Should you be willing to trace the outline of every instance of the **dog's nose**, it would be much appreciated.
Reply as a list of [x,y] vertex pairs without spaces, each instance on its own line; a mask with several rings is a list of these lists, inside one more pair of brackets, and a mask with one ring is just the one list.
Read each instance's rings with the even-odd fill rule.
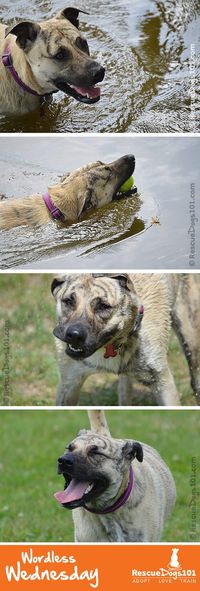
[[68,470],[73,467],[74,460],[73,455],[72,453],[68,453],[63,455],[58,458],[58,473],[62,473]]
[[93,71],[92,69],[93,77],[93,84],[99,83],[100,82],[104,79],[105,73],[105,68],[100,65],[96,62],[95,63],[93,66]]
[[68,326],[65,333],[65,338],[66,342],[76,346],[82,345],[85,341],[87,336],[87,332],[82,324],[74,324],[69,326]]
[[134,164],[135,162],[135,156],[132,154],[127,154],[129,155],[125,155],[124,158],[125,162],[127,162],[127,164]]

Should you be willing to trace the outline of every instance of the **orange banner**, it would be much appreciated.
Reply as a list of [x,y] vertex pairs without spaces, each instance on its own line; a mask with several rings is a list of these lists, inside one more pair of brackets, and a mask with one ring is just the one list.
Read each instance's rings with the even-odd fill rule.
[[1,556],[0,567],[0,587],[1,591],[81,591],[90,591],[94,589],[101,591],[113,591],[120,589],[128,591],[133,589],[133,585],[142,586],[150,590],[162,588],[170,583],[170,590],[189,589],[200,589],[200,545],[116,545],[60,545],[56,544],[50,545],[33,545],[29,544],[17,545],[0,545]]

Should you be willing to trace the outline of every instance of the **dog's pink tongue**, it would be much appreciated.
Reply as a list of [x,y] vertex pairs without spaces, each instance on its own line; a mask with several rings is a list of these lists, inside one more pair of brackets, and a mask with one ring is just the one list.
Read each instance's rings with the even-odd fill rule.
[[73,86],[73,87],[80,95],[84,96],[88,95],[90,99],[91,98],[95,98],[100,96],[101,92],[101,91],[100,87],[79,87]]
[[63,503],[68,503],[78,499],[83,498],[82,497],[86,490],[89,485],[89,482],[81,482],[74,479],[72,479],[72,480],[67,488],[63,491],[58,492],[54,494],[54,496],[58,502]]

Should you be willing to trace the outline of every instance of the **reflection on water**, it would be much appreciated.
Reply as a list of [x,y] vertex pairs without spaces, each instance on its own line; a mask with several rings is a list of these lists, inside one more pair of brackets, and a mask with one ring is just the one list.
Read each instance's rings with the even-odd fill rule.
[[[89,269],[93,268],[110,269],[193,268],[200,268],[200,233],[199,166],[198,168],[200,138],[155,138],[134,136],[106,137],[96,137],[53,137],[50,143],[48,138],[1,138],[0,143],[1,153],[0,168],[1,184],[0,193],[8,198],[44,192],[58,177],[91,161],[101,160],[108,162],[128,153],[134,153],[136,158],[135,181],[138,188],[138,195],[112,203],[100,210],[88,213],[81,221],[68,227],[59,227],[53,222],[34,230],[25,227],[15,228],[8,232],[0,231],[1,270],[19,267],[42,269]],[[194,266],[190,265],[191,231],[194,225],[195,235],[195,255]],[[191,184],[195,189],[195,222],[190,209],[191,196]]]
[[[106,77],[102,85],[102,97],[99,103],[90,107],[78,103],[59,92],[45,105],[43,118],[38,112],[18,118],[0,117],[0,131],[37,131],[101,132],[105,131],[124,132],[133,131],[140,132],[199,131],[199,106],[197,102],[198,92],[199,67],[198,63],[199,43],[200,9],[199,0],[166,0],[162,2],[154,0],[97,0],[83,0],[80,8],[90,11],[89,16],[81,17],[82,29],[86,34],[92,53],[106,68]],[[50,16],[63,7],[61,0],[48,1],[32,0],[31,4],[24,0],[18,0],[17,5],[17,16],[39,20]],[[16,16],[16,4],[9,0],[0,7],[0,16],[2,21],[11,23]]]

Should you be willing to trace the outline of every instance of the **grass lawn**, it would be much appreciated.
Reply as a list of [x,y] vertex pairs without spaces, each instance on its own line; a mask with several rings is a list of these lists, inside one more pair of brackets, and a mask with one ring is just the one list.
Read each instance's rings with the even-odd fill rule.
[[[54,300],[50,292],[50,286],[53,275],[47,274],[1,274],[0,279],[0,299],[1,303],[0,316],[0,337],[2,346],[0,348],[0,404],[25,405],[54,405],[56,389],[59,377],[56,360],[54,338],[52,332],[55,325],[55,307]],[[80,405],[117,405],[117,396],[116,377],[108,374],[99,374],[89,378],[84,385],[80,401]],[[183,405],[196,405],[191,389],[187,364],[174,333],[170,339],[169,361],[179,390],[181,394]],[[5,327],[9,319],[9,345],[10,349],[9,358],[10,391],[9,401],[4,397],[6,343]]]
[[[0,494],[0,541],[43,542],[66,542],[73,541],[73,529],[71,512],[60,507],[53,497],[53,493],[63,488],[63,478],[56,473],[56,460],[64,450],[65,444],[71,440],[83,426],[88,428],[88,420],[86,410],[41,410],[0,410],[1,447],[0,466],[1,475]],[[187,411],[183,409],[178,411],[160,410],[113,410],[106,413],[113,437],[129,438],[144,441],[157,449],[172,471],[177,487],[177,502],[172,515],[167,523],[162,541],[177,542],[190,542],[192,486],[190,482],[192,457],[196,457],[199,465],[199,411]],[[200,521],[197,525],[197,541],[200,541]],[[197,491],[200,486],[199,470],[197,472]],[[200,500],[197,495],[197,513],[199,516]]]

